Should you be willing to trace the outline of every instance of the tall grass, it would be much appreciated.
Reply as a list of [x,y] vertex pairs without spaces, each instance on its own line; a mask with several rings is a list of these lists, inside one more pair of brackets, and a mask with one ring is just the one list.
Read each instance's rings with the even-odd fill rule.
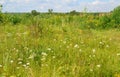
[[119,67],[120,65],[119,61],[120,55],[120,43],[119,45],[120,39],[120,31],[117,29],[102,30],[102,29],[97,30],[96,27],[98,27],[101,22],[99,22],[99,16],[97,21],[97,16],[89,15],[90,16],[84,15],[60,15],[48,14],[42,15],[42,14],[35,16],[31,16],[24,14],[25,15],[21,15],[17,14],[20,15],[15,17],[17,18],[13,18],[11,19],[19,20],[20,17],[20,22],[14,23],[10,20],[9,24],[8,22],[9,18],[7,19],[5,23],[0,24],[0,73],[0,77],[119,77],[120,75],[120,71]]

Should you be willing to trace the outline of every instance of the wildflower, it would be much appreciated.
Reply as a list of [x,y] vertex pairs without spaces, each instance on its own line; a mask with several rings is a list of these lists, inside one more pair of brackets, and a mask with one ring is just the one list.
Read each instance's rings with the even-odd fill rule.
[[56,39],[53,40],[56,41]]
[[28,66],[24,64],[23,67],[24,67]]
[[13,48],[13,50],[16,50],[16,48]]
[[20,51],[18,50],[17,48],[16,52]]
[[18,61],[18,64],[22,64],[21,60],[19,63]]
[[81,44],[84,44],[84,42],[81,42]]
[[120,53],[117,53],[117,56],[120,56]]
[[10,63],[13,63],[15,61],[11,60]]
[[64,44],[66,44],[66,41],[63,41]]
[[69,46],[66,47],[69,48]]
[[90,58],[93,56],[89,55]]
[[19,62],[20,61],[24,59],[18,58]]
[[48,51],[51,51],[51,48],[47,48]]
[[80,52],[83,50],[79,49]]
[[45,61],[47,59],[44,57],[40,59],[43,61]]
[[109,48],[109,45],[106,45],[107,48]]
[[36,55],[37,54],[33,53],[27,58],[29,59],[33,59]]
[[32,52],[32,50],[29,51]]
[[103,42],[99,42],[99,44],[103,44]]
[[0,63],[0,68],[3,67]]
[[16,67],[16,69],[20,69],[20,67]]
[[40,53],[44,56],[47,56],[47,53],[44,52]]
[[29,48],[28,47],[24,47],[25,50],[29,50]]
[[99,64],[96,66],[99,68],[102,66]]
[[108,39],[111,41],[112,39],[113,38]]
[[96,50],[95,49],[91,50],[93,51],[94,54]]
[[57,57],[53,56],[53,59]]
[[91,72],[93,72],[93,69],[90,69]]
[[27,63],[25,64],[29,66],[30,64],[31,63]]
[[92,56],[95,57],[95,55]]
[[79,48],[78,44],[77,44],[73,47],[75,48]]

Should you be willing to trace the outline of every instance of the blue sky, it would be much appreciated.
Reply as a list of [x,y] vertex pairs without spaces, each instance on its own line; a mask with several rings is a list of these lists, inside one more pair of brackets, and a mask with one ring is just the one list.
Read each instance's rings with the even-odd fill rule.
[[108,12],[112,10],[117,6],[120,5],[120,0],[0,0],[0,4],[4,5],[3,6],[3,10],[1,11],[6,12],[30,12],[32,10],[36,10],[42,12],[46,12],[49,10],[47,9],[52,9],[56,12],[68,12],[72,10],[81,11],[83,11],[85,7],[86,8],[87,8],[89,12]]

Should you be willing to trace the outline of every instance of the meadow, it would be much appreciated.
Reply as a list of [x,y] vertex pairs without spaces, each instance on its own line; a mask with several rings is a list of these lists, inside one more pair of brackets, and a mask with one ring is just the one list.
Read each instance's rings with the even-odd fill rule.
[[111,20],[111,17],[109,13],[97,14],[86,14],[88,13],[80,14],[46,14],[40,14],[36,15],[26,14],[11,14],[7,13],[5,14],[1,14],[0,18],[0,73],[0,77],[119,77],[120,75],[120,41],[120,24],[115,23],[115,20]]

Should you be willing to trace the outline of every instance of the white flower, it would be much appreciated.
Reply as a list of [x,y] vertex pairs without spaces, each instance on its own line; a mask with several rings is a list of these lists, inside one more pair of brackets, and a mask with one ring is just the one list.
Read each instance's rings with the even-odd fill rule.
[[10,63],[13,63],[15,61],[11,60]]
[[103,44],[103,42],[99,42],[99,44]]
[[79,49],[80,52],[83,50]]
[[96,50],[95,49],[91,50],[93,51],[94,54]]
[[0,68],[4,66],[0,65]]
[[91,72],[93,72],[93,69],[90,69]]
[[69,46],[66,47],[69,48]]
[[92,56],[95,57],[95,55]]
[[53,56],[53,59],[57,57]]
[[106,45],[107,48],[109,48],[109,45]]
[[117,56],[120,56],[120,53],[117,53]]
[[20,67],[16,67],[16,69],[20,69]]
[[56,41],[56,39],[53,40]]
[[63,41],[64,44],[66,44],[66,41]]
[[20,50],[16,49],[16,53],[17,52]]
[[44,52],[40,53],[44,56],[47,56],[47,53]]
[[96,66],[99,68],[102,66],[99,64]]
[[32,52],[32,50],[29,51]]
[[77,44],[73,47],[75,48],[79,48],[78,44]]
[[24,64],[23,67],[24,67],[28,66]]
[[113,38],[108,39],[111,41],[112,39]]
[[48,51],[51,51],[51,48],[47,48]]
[[32,59],[37,55],[34,53],[33,53],[27,58]]
[[18,64],[22,64],[21,60],[19,63],[18,61]]
[[47,59],[44,57],[40,59],[43,61],[45,61]]
[[89,55],[90,58],[93,56]]
[[26,65],[30,65],[30,63],[26,63]]
[[20,61],[24,59],[18,58],[19,62]]

